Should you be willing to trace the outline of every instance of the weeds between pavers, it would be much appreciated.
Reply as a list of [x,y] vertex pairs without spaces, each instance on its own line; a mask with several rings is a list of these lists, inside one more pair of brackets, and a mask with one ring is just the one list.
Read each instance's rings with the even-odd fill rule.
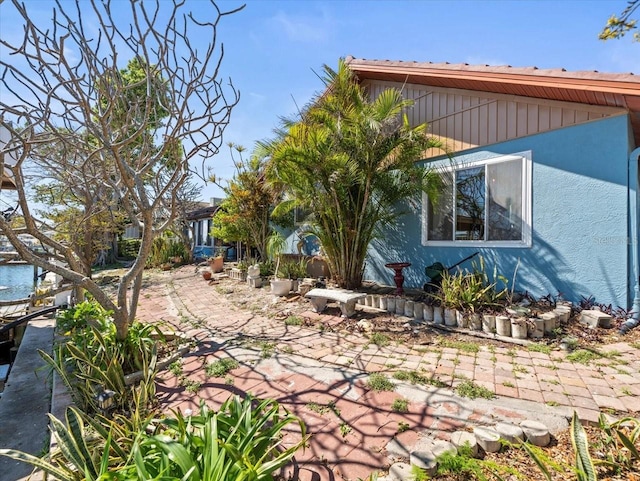
[[206,375],[210,377],[223,377],[227,375],[230,371],[239,367],[239,363],[235,360],[230,358],[222,358],[210,363],[206,366],[205,371]]
[[396,398],[393,402],[391,407],[394,412],[403,413],[404,413],[408,412],[409,400],[405,398]]
[[495,393],[484,387],[476,384],[469,380],[465,380],[458,385],[455,390],[458,395],[472,399],[480,398],[491,399],[496,397]]
[[411,384],[428,385],[439,388],[445,388],[450,386],[437,378],[431,378],[419,373],[415,371],[407,371],[399,370],[401,371],[396,371],[393,375],[394,378],[401,381],[407,381],[411,383]]
[[390,381],[386,375],[379,373],[372,373],[369,377],[367,382],[367,386],[371,389],[375,391],[395,391],[395,384],[391,381]]

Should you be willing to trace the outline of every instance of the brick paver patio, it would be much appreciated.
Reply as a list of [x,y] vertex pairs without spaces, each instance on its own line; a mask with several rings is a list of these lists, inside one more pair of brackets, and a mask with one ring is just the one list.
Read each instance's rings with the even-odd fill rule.
[[[198,341],[198,347],[184,359],[183,373],[201,385],[196,394],[190,394],[174,375],[164,371],[158,389],[162,403],[168,407],[197,410],[201,399],[216,407],[231,394],[249,392],[256,396],[274,398],[305,421],[311,436],[308,448],[296,456],[301,480],[358,479],[388,466],[386,446],[394,438],[396,450],[409,449],[422,436],[429,432],[446,439],[451,432],[469,425],[500,420],[519,420],[525,417],[577,413],[584,422],[595,422],[601,411],[637,413],[637,398],[640,394],[640,350],[626,343],[603,346],[594,360],[587,364],[570,362],[563,351],[539,352],[520,346],[491,347],[479,339],[477,352],[447,347],[399,345],[379,347],[371,343],[365,334],[322,331],[314,327],[288,326],[282,321],[237,308],[204,282],[191,265],[161,275],[161,281],[145,287],[138,309],[139,319],[156,322],[165,321]],[[381,371],[390,375],[397,370],[417,371],[447,384],[449,389],[423,388],[399,382],[395,392],[375,392],[366,388],[369,373]],[[231,373],[233,384],[219,378],[206,378],[203,367],[215,358],[232,357],[239,361],[240,367]],[[466,378],[500,396],[496,401],[462,399],[450,391]],[[408,413],[395,413],[391,403],[400,396],[411,400]],[[338,324],[340,319],[308,312],[303,315],[310,318],[321,316],[324,325]],[[312,408],[331,403],[331,409],[319,414]],[[286,437],[292,439],[297,433],[289,432]]]

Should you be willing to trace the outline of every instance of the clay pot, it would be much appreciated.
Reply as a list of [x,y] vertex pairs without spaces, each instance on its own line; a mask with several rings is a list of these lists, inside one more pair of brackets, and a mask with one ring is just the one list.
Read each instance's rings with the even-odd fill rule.
[[205,280],[210,280],[212,276],[212,274],[209,270],[205,270],[201,272],[204,279]]

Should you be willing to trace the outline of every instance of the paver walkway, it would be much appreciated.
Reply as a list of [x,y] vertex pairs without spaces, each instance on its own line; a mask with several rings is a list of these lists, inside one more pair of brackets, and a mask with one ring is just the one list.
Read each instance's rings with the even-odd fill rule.
[[[198,348],[184,359],[183,372],[193,382],[201,383],[197,393],[191,395],[170,372],[163,373],[158,390],[162,403],[166,406],[197,411],[201,398],[214,407],[234,393],[274,398],[305,421],[312,436],[306,451],[296,456],[302,480],[358,479],[389,465],[389,454],[403,456],[428,433],[446,439],[451,432],[475,424],[490,424],[500,420],[537,419],[552,424],[576,411],[583,421],[595,421],[602,410],[636,413],[640,386],[640,351],[626,343],[605,346],[587,365],[569,361],[565,352],[544,353],[521,347],[488,347],[479,340],[477,353],[467,345],[447,347],[397,345],[380,347],[371,343],[365,334],[322,331],[313,327],[288,326],[283,322],[235,307],[204,282],[191,265],[161,275],[165,281],[146,287],[138,308],[138,318],[150,321],[164,320],[198,341]],[[448,385],[449,389],[397,384],[396,392],[375,392],[366,387],[369,373],[382,371],[390,376],[398,370],[413,371]],[[494,401],[461,399],[450,390],[464,380],[471,380],[500,396]],[[230,374],[232,381],[205,376],[204,366],[215,358],[233,357],[241,366]],[[410,400],[409,413],[397,413],[392,408],[393,401],[400,397]],[[324,325],[338,325],[342,320],[308,311],[306,317],[320,316]],[[286,439],[294,439],[297,433],[289,432]]]

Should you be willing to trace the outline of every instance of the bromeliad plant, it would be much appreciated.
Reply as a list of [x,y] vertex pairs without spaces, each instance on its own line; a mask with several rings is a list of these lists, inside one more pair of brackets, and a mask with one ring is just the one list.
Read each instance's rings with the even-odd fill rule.
[[[481,311],[482,309],[499,306],[507,292],[506,284],[507,280],[502,276],[498,275],[495,266],[491,279],[487,273],[483,259],[481,256],[478,262],[473,262],[473,272],[459,272],[455,274],[449,274],[446,270],[442,275],[442,282],[438,293],[433,296],[445,307],[473,313]],[[498,289],[499,284],[503,285],[502,290]]]

